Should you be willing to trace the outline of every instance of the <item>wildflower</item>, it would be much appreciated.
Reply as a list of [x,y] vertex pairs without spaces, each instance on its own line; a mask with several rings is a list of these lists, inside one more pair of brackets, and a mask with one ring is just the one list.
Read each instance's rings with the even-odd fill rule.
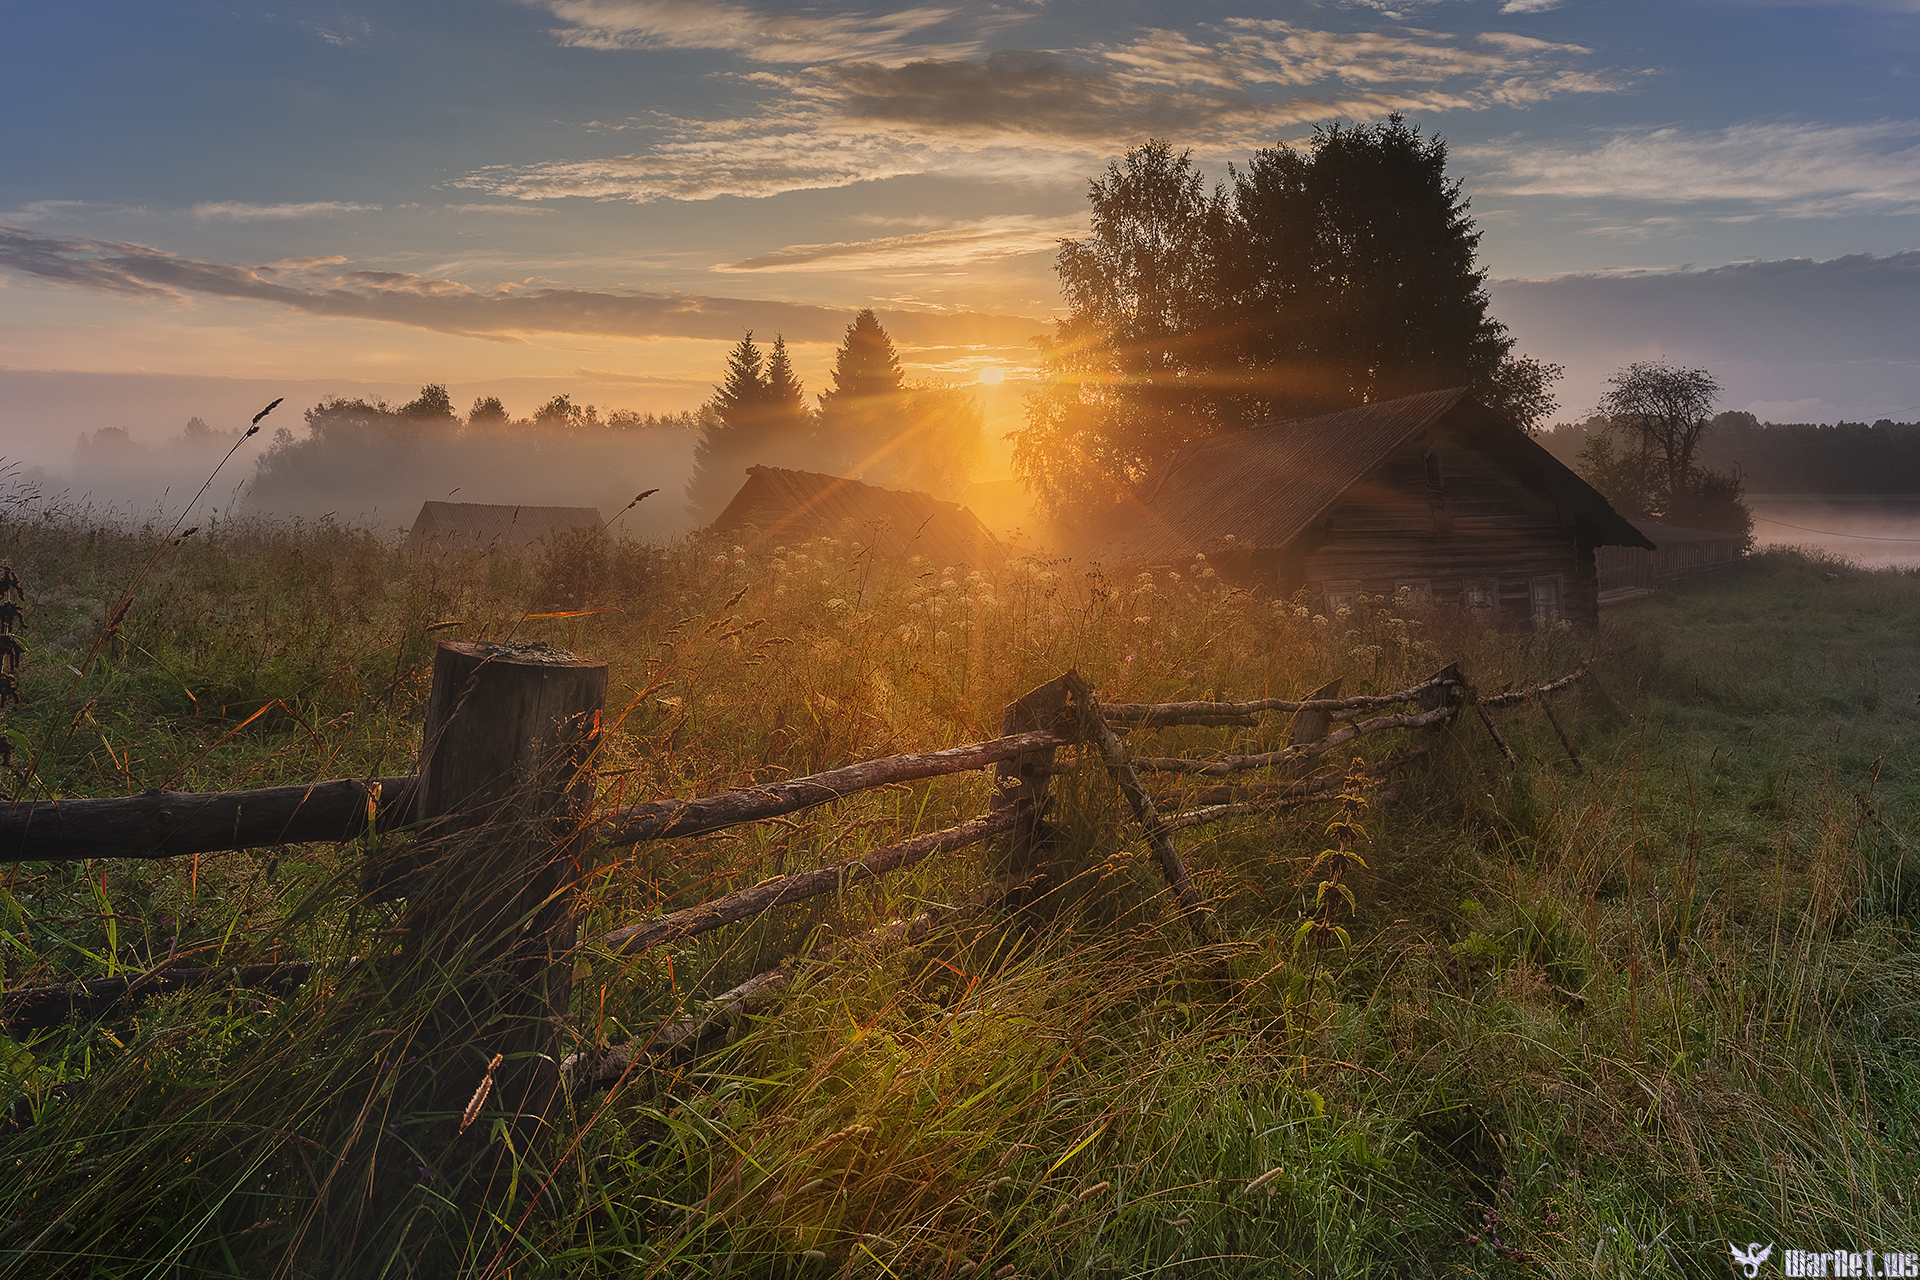
[[934,636],[935,644],[944,643],[948,640],[949,636],[946,631],[937,631]]
[[830,610],[838,610],[846,607],[846,601],[842,598],[833,598],[826,602],[825,607]]
[[1151,616],[1136,616],[1131,621],[1136,625],[1149,625],[1152,621]]
[[1326,617],[1317,614],[1312,616],[1312,624],[1317,627],[1324,627],[1328,625],[1328,621]]
[[728,563],[730,558],[727,554],[722,553],[714,556],[711,562],[717,565],[724,565]]
[[731,548],[731,554],[736,557],[744,556],[745,552],[745,548],[741,546],[736,545]]

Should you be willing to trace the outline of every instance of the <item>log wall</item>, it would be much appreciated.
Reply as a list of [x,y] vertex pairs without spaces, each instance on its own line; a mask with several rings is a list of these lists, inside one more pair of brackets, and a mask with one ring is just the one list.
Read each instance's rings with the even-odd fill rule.
[[1317,592],[1350,588],[1390,596],[1401,584],[1423,584],[1432,604],[1471,608],[1480,602],[1469,594],[1475,583],[1489,584],[1493,619],[1508,624],[1529,624],[1534,616],[1534,583],[1558,583],[1560,617],[1585,625],[1597,625],[1598,612],[1594,549],[1582,541],[1572,512],[1495,457],[1476,446],[1470,436],[1442,425],[1399,451],[1344,495],[1301,540],[1296,579],[1280,583],[1288,591],[1303,585]]

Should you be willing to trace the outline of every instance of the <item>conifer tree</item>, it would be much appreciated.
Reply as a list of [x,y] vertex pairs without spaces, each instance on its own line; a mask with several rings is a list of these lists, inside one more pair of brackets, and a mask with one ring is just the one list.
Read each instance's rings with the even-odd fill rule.
[[694,470],[687,487],[688,504],[698,521],[705,523],[718,514],[744,481],[746,467],[765,460],[758,457],[774,404],[763,357],[749,329],[729,354],[725,377],[709,404],[711,412],[703,416],[702,434],[695,448]]
[[838,474],[859,478],[872,471],[876,479],[888,470],[887,457],[900,446],[897,418],[901,411],[902,372],[892,341],[870,308],[858,313],[838,351],[832,373],[833,387],[820,395],[819,426],[823,456]]

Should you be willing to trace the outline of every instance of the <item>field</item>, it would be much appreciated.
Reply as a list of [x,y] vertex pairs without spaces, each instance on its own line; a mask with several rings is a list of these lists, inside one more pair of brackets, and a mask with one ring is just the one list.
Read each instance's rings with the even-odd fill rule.
[[[98,977],[190,955],[209,965],[312,958],[317,975],[295,994],[203,989],[0,1042],[16,1127],[0,1141],[0,1275],[312,1277],[337,1272],[341,1187],[378,1185],[407,1207],[399,1226],[363,1227],[385,1269],[499,1276],[1726,1275],[1728,1240],[1806,1249],[1920,1249],[1920,956],[1918,577],[1777,550],[1720,579],[1609,611],[1599,632],[1497,633],[1375,600],[1348,618],[1231,587],[1205,565],[1113,579],[1068,562],[1016,561],[1002,570],[872,564],[848,534],[754,556],[728,544],[563,543],[536,554],[414,560],[369,534],[331,526],[216,525],[184,538],[105,527],[22,499],[6,508],[0,543],[28,593],[21,705],[3,712],[19,799],[248,787],[409,771],[437,638],[538,638],[612,664],[606,802],[690,795],[997,735],[1004,704],[1072,666],[1112,701],[1300,696],[1339,675],[1348,694],[1399,689],[1452,660],[1486,693],[1591,665],[1597,679],[1555,705],[1586,767],[1576,768],[1536,706],[1495,714],[1521,761],[1511,767],[1472,717],[1457,720],[1442,751],[1347,803],[1359,824],[1346,945],[1300,945],[1338,802],[1183,833],[1180,846],[1225,927],[1217,947],[1193,941],[1098,761],[1063,752],[1054,892],[1023,912],[978,914],[915,947],[819,965],[714,1053],[630,1073],[614,1091],[580,1096],[541,1151],[516,1151],[514,1181],[478,1208],[453,1195],[375,1067],[432,1008],[435,974],[400,983],[347,960],[386,947],[399,907],[360,899],[361,846],[298,846],[170,861],[10,866],[0,897],[9,988]],[[570,1033],[583,1046],[628,1040],[803,948],[971,892],[994,875],[993,856],[935,859],[887,881],[629,959],[583,954]],[[588,925],[604,929],[979,812],[989,779],[976,775],[864,795],[805,817],[609,855],[588,892]],[[1255,748],[1280,726],[1160,732],[1159,754]]]

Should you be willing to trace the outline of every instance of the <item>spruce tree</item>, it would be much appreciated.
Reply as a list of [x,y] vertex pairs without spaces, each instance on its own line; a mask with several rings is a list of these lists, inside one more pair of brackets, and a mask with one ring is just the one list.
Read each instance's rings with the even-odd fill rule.
[[688,503],[696,519],[703,524],[716,517],[744,481],[746,467],[763,460],[757,457],[772,403],[763,357],[749,330],[730,352],[725,378],[709,405],[711,412],[704,415],[701,436],[695,448],[694,470],[687,487]]
[[833,387],[820,395],[819,426],[823,456],[839,474],[857,478],[871,471],[877,479],[889,470],[887,458],[899,445],[895,419],[899,416],[902,373],[893,343],[870,308],[858,313],[838,351],[832,373]]

